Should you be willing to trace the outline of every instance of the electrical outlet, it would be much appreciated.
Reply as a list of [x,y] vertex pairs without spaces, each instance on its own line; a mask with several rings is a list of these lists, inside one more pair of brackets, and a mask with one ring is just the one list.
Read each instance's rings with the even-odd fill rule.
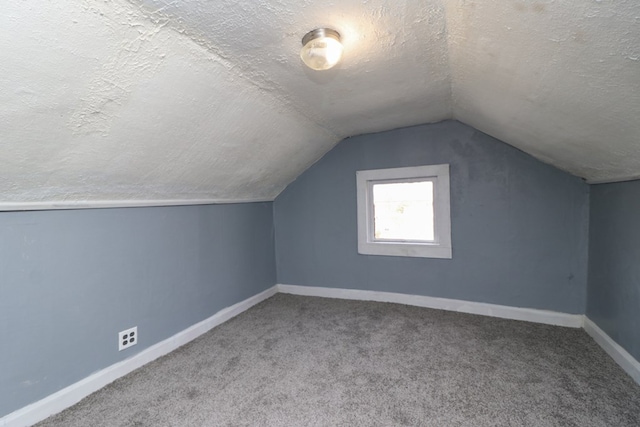
[[131,328],[124,331],[119,332],[118,336],[119,338],[118,348],[120,352],[121,351],[134,345],[138,342],[138,337],[137,326]]

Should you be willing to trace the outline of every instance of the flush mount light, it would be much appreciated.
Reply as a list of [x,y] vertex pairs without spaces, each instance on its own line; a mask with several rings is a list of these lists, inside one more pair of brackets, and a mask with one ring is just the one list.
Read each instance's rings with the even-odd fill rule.
[[342,55],[343,49],[340,39],[340,35],[337,31],[327,28],[319,28],[311,31],[302,38],[302,46],[300,56],[304,63],[310,68],[316,70],[326,70],[331,68],[337,64],[340,60]]

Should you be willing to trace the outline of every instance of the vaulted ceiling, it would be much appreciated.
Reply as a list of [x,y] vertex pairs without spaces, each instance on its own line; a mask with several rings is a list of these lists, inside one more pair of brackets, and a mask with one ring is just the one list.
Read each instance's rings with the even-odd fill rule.
[[[0,19],[0,209],[111,204],[206,202],[272,200],[285,186],[344,137],[451,118],[455,118],[592,183],[640,177],[640,3],[636,0],[550,0],[528,1],[433,0],[342,0],[336,3],[313,0],[59,0],[32,0],[5,4]],[[324,25],[340,31],[345,48],[344,60],[334,69],[318,73],[305,68],[299,58],[300,40],[307,31]]]

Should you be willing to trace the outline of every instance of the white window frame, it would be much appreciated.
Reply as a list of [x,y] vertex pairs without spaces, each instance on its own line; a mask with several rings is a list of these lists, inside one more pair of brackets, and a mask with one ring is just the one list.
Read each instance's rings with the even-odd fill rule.
[[[356,171],[357,188],[358,250],[359,254],[452,259],[450,204],[450,187],[449,168],[448,164]],[[432,181],[434,185],[434,227],[435,237],[433,242],[390,240],[374,239],[374,232],[373,184],[403,182],[414,181]]]

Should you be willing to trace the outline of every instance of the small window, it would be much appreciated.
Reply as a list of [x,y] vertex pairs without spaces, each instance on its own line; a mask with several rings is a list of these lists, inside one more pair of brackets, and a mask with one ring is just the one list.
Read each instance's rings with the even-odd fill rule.
[[362,254],[419,257],[452,258],[450,222],[449,181],[449,164],[427,166],[357,171],[358,213],[358,252]]

